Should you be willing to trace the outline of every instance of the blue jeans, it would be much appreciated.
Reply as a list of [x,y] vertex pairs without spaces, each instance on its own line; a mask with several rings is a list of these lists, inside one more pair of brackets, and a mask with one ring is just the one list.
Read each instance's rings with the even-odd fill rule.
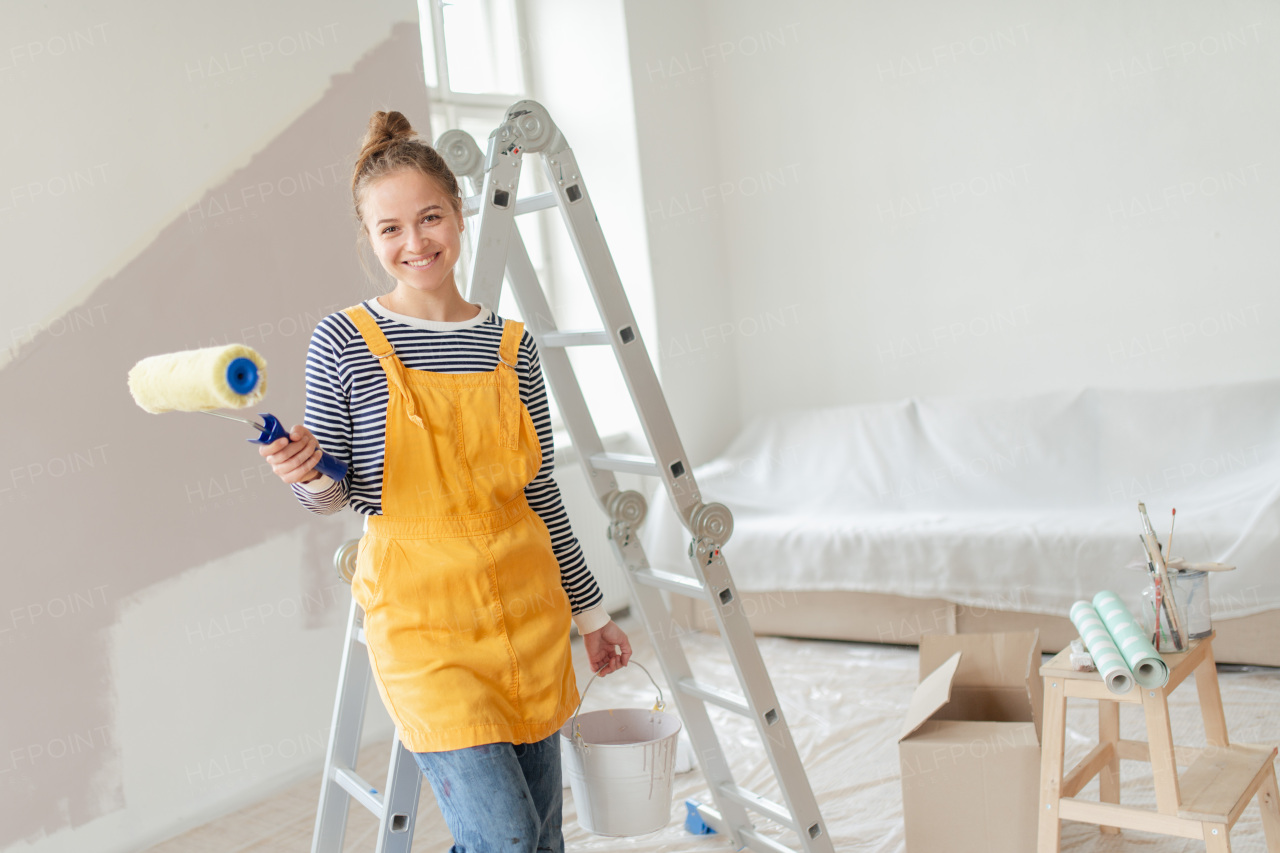
[[452,751],[414,753],[415,760],[430,783],[442,813],[455,841],[451,853],[564,853],[562,829],[562,785],[559,731],[541,741],[527,744],[491,743]]

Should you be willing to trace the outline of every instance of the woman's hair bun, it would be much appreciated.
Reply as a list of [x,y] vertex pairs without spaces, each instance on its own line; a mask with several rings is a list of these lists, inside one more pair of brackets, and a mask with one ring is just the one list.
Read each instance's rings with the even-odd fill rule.
[[398,111],[378,111],[371,116],[358,159],[362,160],[382,152],[397,140],[411,138],[416,135],[408,119]]
[[427,142],[418,137],[407,118],[399,111],[377,111],[371,117],[353,170],[352,185],[353,200],[357,219],[363,223],[361,205],[365,190],[372,183],[386,176],[404,170],[415,170],[436,182],[438,186],[450,199],[455,213],[461,214],[461,190],[455,176],[441,155]]

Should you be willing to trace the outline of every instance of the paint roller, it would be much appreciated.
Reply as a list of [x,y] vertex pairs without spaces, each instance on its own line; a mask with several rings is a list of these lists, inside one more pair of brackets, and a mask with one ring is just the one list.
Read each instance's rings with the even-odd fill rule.
[[[272,414],[260,413],[263,424],[209,410],[216,408],[245,408],[262,400],[266,391],[266,361],[253,349],[244,345],[234,344],[152,356],[141,360],[128,373],[128,384],[135,402],[145,411],[156,414],[173,411],[200,412],[244,423],[258,430],[261,434],[248,442],[266,445],[289,435],[282,424]],[[336,480],[344,479],[348,466],[325,452],[314,469]]]

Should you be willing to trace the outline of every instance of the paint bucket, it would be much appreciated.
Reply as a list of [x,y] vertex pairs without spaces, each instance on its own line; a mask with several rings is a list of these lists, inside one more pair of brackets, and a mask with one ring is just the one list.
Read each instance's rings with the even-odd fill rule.
[[[593,834],[614,837],[638,836],[658,831],[669,823],[672,803],[672,788],[680,721],[676,715],[665,713],[661,690],[654,681],[659,696],[651,709],[608,709],[581,714],[582,700],[573,718],[559,730],[567,759],[565,763],[580,825]],[[591,684],[583,692],[583,701]]]

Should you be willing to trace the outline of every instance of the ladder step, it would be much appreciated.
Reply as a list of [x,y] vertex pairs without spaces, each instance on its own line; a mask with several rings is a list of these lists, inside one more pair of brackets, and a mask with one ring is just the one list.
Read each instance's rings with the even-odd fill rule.
[[654,460],[650,458],[636,455],[612,453],[599,453],[589,457],[592,466],[598,469],[653,476],[660,476],[660,469]]
[[517,216],[522,214],[557,206],[556,193],[548,191],[523,198],[518,198],[516,203],[515,212]]
[[598,345],[609,345],[611,341],[608,332],[601,330],[585,330],[583,331],[553,331],[542,334],[539,345],[543,347],[564,347]]
[[748,717],[752,716],[750,709],[744,700],[738,696],[713,686],[702,683],[692,678],[685,677],[679,680],[677,686],[683,693],[700,698],[732,711]]
[[357,635],[357,639],[359,643],[367,646],[367,642],[364,629],[362,627],[358,629]]
[[741,788],[731,783],[723,783],[718,787],[722,794],[744,806],[798,832],[800,831],[796,820],[786,808],[749,790]]
[[633,570],[632,575],[637,582],[667,590],[679,594],[705,600],[708,596],[706,589],[701,583],[694,578],[661,570],[649,568]]
[[[739,827],[738,832],[743,839],[751,842],[752,849],[758,851],[773,851],[773,853],[797,853],[796,849],[783,844],[748,827]],[[698,815],[714,830],[722,834],[728,834],[730,828],[720,811],[710,805],[704,804],[697,804]],[[822,833],[810,835],[815,838]]]
[[1277,747],[1239,743],[1224,747],[1210,747],[1192,762],[1180,781],[1180,801],[1178,816],[1184,819],[1228,823],[1243,799],[1247,805],[1246,793],[1251,799],[1259,774],[1272,763],[1277,753]]
[[[517,198],[514,214],[518,216],[527,213],[550,208],[557,205],[555,192],[545,192],[522,198]],[[463,200],[463,216],[475,215],[480,209],[480,196],[469,196]]]
[[740,828],[739,833],[744,840],[750,842],[751,848],[758,851],[765,850],[775,853],[796,853],[794,848],[784,845],[768,836],[764,836],[752,829]]
[[384,809],[382,797],[374,792],[374,787],[353,771],[345,767],[335,765],[332,771],[334,780],[356,800],[376,817],[381,819]]

